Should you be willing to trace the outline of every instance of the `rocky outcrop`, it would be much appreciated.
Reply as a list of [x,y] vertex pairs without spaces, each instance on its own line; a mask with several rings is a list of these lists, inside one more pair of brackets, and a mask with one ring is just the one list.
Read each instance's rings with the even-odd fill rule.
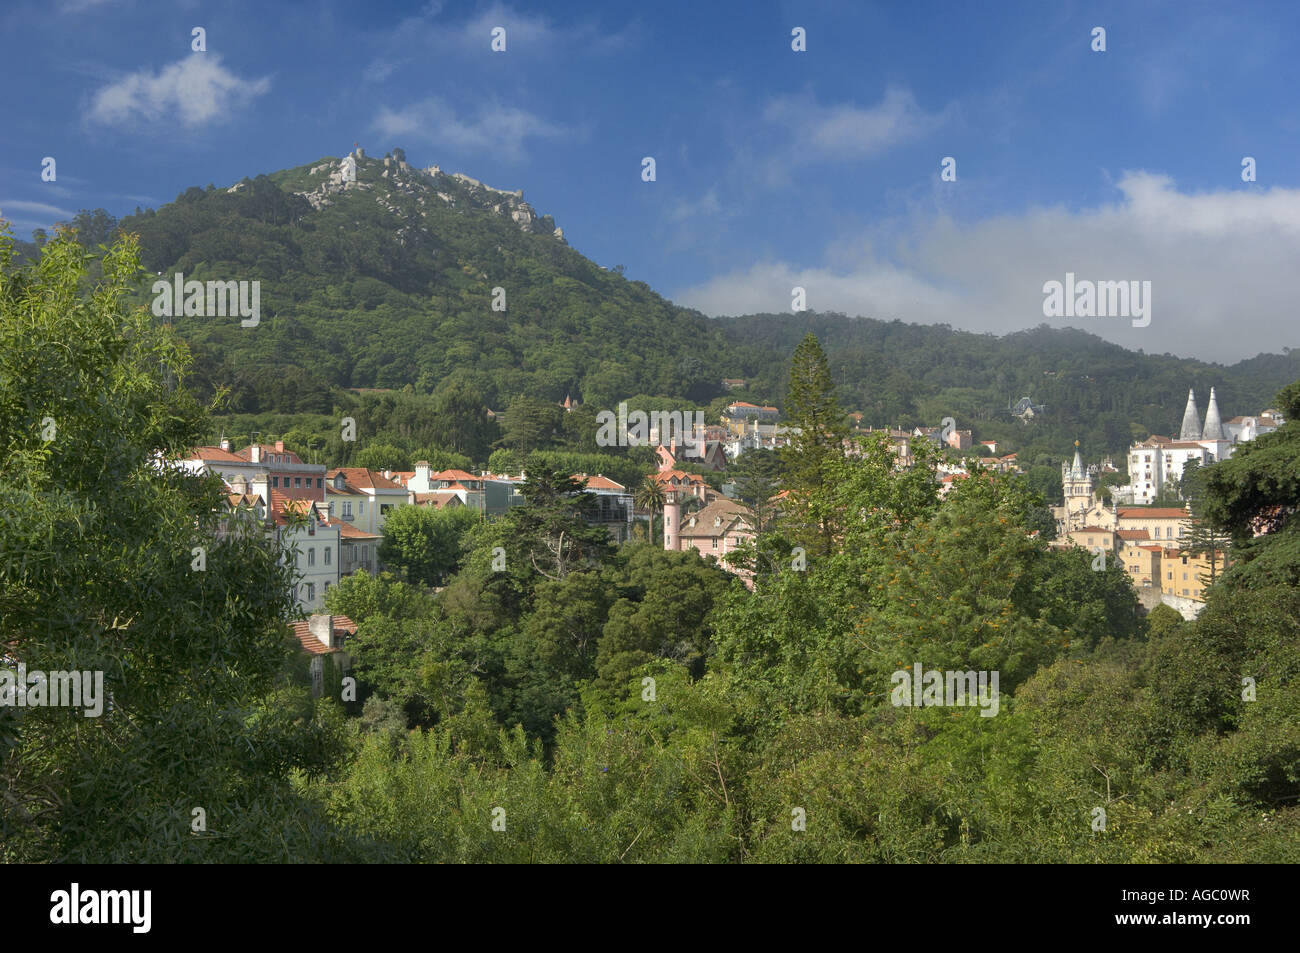
[[[438,164],[415,170],[405,161],[389,157],[368,160],[366,167],[382,181],[380,196],[395,192],[414,197],[419,206],[424,206],[426,197],[435,197],[453,208],[476,207],[487,213],[507,217],[524,232],[549,235],[564,243],[563,230],[557,227],[551,216],[539,216],[532,206],[523,200],[523,189],[507,190],[495,188],[462,173],[444,173]],[[329,206],[337,195],[353,189],[368,190],[372,185],[356,180],[364,159],[364,151],[358,148],[340,160],[333,160],[309,168],[309,177],[324,176],[315,188],[298,193],[316,210]],[[381,198],[381,205],[387,210],[400,214],[401,210]]]

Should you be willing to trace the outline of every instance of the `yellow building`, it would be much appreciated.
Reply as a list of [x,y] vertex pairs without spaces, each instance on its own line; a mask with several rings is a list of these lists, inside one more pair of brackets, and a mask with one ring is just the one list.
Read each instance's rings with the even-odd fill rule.
[[[1190,554],[1175,548],[1167,548],[1162,551],[1160,572],[1162,593],[1190,598],[1199,601],[1204,601],[1204,592],[1210,582],[1211,568],[1209,556],[1202,554]],[[1222,574],[1227,564],[1224,554],[1218,554],[1214,568],[1215,578]]]
[[1099,548],[1106,553],[1114,553],[1116,546],[1116,534],[1108,529],[1096,526],[1085,526],[1078,529],[1070,531],[1067,535],[1070,541],[1075,545],[1095,553]]
[[1191,531],[1193,520],[1185,509],[1170,507],[1121,507],[1117,511],[1117,530],[1146,530],[1152,541],[1168,546],[1172,541],[1184,539]]
[[1121,540],[1122,544],[1118,555],[1126,572],[1136,588],[1153,587],[1158,584],[1161,574],[1161,547],[1149,544],[1130,543]]

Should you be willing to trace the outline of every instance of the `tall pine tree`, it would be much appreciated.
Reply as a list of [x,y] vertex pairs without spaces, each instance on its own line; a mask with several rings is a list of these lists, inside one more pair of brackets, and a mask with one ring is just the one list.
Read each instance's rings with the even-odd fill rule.
[[790,509],[794,516],[792,533],[811,555],[825,555],[832,551],[833,535],[828,513],[820,512],[816,501],[825,497],[828,463],[843,456],[847,427],[844,414],[837,401],[827,359],[815,335],[808,333],[793,354],[786,404],[787,413],[799,431],[783,455],[786,468],[786,485],[790,492]]

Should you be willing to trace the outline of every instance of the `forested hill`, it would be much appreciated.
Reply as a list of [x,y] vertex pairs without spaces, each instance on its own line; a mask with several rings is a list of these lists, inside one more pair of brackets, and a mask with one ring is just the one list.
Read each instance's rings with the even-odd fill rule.
[[[843,407],[863,412],[865,422],[877,425],[922,421],[936,424],[948,415],[983,436],[1020,445],[1026,428],[1007,413],[1008,403],[1025,396],[1047,407],[1046,415],[1031,426],[1054,433],[1058,442],[1078,439],[1094,452],[1122,450],[1132,438],[1178,431],[1189,387],[1196,389],[1202,414],[1213,386],[1224,418],[1257,413],[1269,405],[1278,391],[1300,374],[1300,349],[1283,355],[1264,354],[1228,367],[1174,356],[1130,351],[1082,330],[1045,326],[1000,336],[959,331],[945,325],[917,325],[832,314],[805,313],[748,315],[715,319],[725,331],[739,371],[731,376],[756,380],[759,391],[780,388],[788,368],[788,357],[809,330],[817,335],[827,353]],[[1177,346],[1177,340],[1153,338],[1151,351]]]
[[[237,190],[192,188],[164,207],[125,218],[121,226],[140,235],[144,267],[166,276],[181,270],[187,279],[259,279],[261,283],[261,323],[244,329],[236,319],[180,318],[174,323],[195,349],[203,380],[237,384],[236,410],[329,410],[319,406],[269,407],[262,396],[299,373],[327,386],[430,389],[455,374],[478,390],[490,406],[502,406],[520,392],[560,401],[569,391],[591,403],[639,393],[709,398],[718,387],[705,367],[725,364],[723,336],[702,314],[674,307],[644,285],[599,267],[555,236],[549,218],[535,219],[511,193],[498,192],[469,180],[365,157],[357,162],[357,188],[325,196],[330,203],[318,209],[301,196],[328,181],[330,159],[244,182]],[[503,288],[505,310],[493,310],[494,288]]]
[[[1259,412],[1282,386],[1300,376],[1300,353],[1265,355],[1230,367],[1126,350],[1082,331],[1044,326],[1002,337],[835,314],[783,313],[713,319],[674,305],[642,283],[598,266],[566,244],[549,216],[539,216],[515,193],[494,189],[462,176],[407,166],[399,149],[391,159],[363,157],[357,163],[357,185],[341,191],[328,186],[341,160],[328,158],[226,187],[191,188],[168,205],[129,216],[119,224],[140,236],[143,261],[150,272],[202,280],[261,280],[261,322],[251,329],[230,318],[176,318],[173,323],[195,350],[197,389],[232,386],[232,412],[329,413],[341,387],[412,389],[427,394],[455,380],[499,410],[520,394],[555,402],[570,393],[589,406],[606,407],[638,394],[706,405],[724,395],[721,378],[745,378],[749,385],[730,396],[781,404],[790,354],[809,329],[824,343],[845,409],[861,411],[868,425],[937,423],[949,415],[984,439],[1061,454],[1078,438],[1091,456],[1122,451],[1132,438],[1177,429],[1188,388],[1195,386],[1202,409],[1213,385],[1225,417]],[[1048,409],[1028,428],[1007,414],[1008,402],[1027,396]],[[77,219],[95,241],[106,239],[111,217],[85,213]],[[1179,346],[1153,332],[1150,352]],[[503,289],[505,310],[493,310],[494,288]],[[147,281],[138,300],[151,300]]]

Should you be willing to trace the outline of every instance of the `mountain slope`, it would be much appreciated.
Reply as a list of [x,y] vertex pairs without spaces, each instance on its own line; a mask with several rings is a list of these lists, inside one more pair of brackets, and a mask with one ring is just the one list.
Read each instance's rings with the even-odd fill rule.
[[[1189,386],[1204,394],[1214,385],[1226,417],[1265,408],[1280,387],[1300,376],[1300,352],[1262,356],[1229,368],[1194,360],[1128,351],[1082,331],[1044,326],[1003,337],[815,312],[712,318],[673,305],[646,286],[599,267],[563,242],[549,216],[540,216],[516,193],[493,189],[463,175],[407,166],[399,149],[394,159],[356,158],[356,183],[341,183],[342,159],[328,158],[221,189],[190,189],[171,204],[124,219],[121,226],[140,234],[145,267],[168,277],[262,281],[262,319],[255,329],[228,318],[175,318],[174,323],[195,349],[200,388],[234,384],[234,410],[329,412],[332,387],[433,389],[448,379],[463,379],[497,409],[521,393],[557,402],[570,392],[590,406],[609,408],[638,392],[702,404],[723,394],[722,377],[748,379],[740,398],[780,402],[789,356],[804,333],[815,332],[824,344],[846,409],[862,410],[865,424],[932,423],[950,415],[980,436],[1063,453],[1078,438],[1092,455],[1120,452],[1134,437],[1176,429]],[[1049,406],[1047,415],[1026,428],[1006,414],[1007,403],[1024,395]],[[504,289],[506,311],[493,310],[494,288]]]
[[[253,383],[289,364],[307,369],[329,384],[356,387],[400,387],[409,382],[427,390],[452,374],[466,378],[495,406],[524,391],[559,400],[569,391],[597,401],[640,392],[711,397],[719,385],[700,366],[693,379],[681,359],[689,354],[717,364],[723,350],[722,334],[701,315],[674,307],[646,287],[598,267],[554,235],[549,217],[521,216],[521,201],[464,180],[362,158],[357,163],[357,187],[329,194],[317,209],[298,191],[314,195],[331,172],[316,163],[239,184],[233,191],[191,189],[168,206],[124,219],[122,227],[140,234],[145,268],[169,276],[178,270],[191,280],[261,280],[262,320],[256,329],[223,318],[176,318],[175,327],[194,345],[203,377],[213,382],[240,376]],[[504,289],[505,311],[493,310],[494,288]]]

